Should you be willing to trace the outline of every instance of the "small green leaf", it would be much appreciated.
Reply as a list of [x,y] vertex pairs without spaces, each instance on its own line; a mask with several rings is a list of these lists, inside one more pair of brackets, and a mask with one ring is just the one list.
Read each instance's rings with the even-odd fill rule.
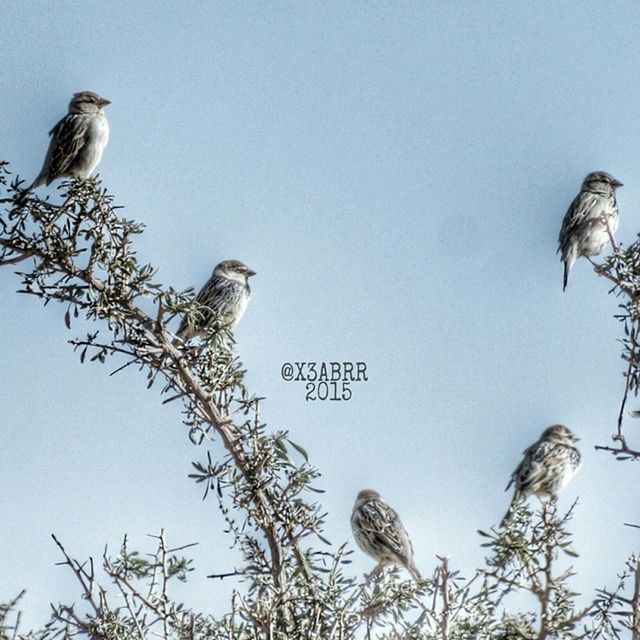
[[302,455],[306,462],[310,461],[309,460],[308,455],[304,448],[303,448],[299,445],[289,439],[287,439],[287,440],[292,447]]
[[324,543],[329,546],[331,546],[331,542],[326,538],[319,533],[316,533],[316,536]]
[[285,446],[281,438],[275,437],[273,440],[277,452],[281,458],[288,459],[288,454]]

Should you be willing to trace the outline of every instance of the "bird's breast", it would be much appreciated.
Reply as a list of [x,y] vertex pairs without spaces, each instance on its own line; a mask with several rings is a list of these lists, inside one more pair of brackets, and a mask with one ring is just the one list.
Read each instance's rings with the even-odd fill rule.
[[94,137],[96,144],[100,146],[104,149],[108,143],[110,131],[107,119],[103,114],[99,114],[98,117],[92,119],[91,127],[92,137]]
[[100,114],[96,117],[92,117],[88,129],[87,142],[84,151],[82,164],[87,175],[91,174],[101,160],[105,148],[106,148],[109,138],[109,126],[105,116]]

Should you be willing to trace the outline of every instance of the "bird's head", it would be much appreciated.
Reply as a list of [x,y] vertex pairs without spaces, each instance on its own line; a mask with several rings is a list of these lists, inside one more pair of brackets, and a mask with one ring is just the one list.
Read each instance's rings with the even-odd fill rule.
[[540,440],[555,442],[567,445],[572,445],[579,441],[579,439],[567,426],[556,424],[546,428],[541,437]]
[[220,276],[234,280],[244,284],[248,283],[248,278],[256,274],[256,272],[247,267],[245,264],[238,260],[233,259],[220,262],[215,268],[213,272],[213,276]]
[[110,101],[91,91],[82,91],[74,94],[69,105],[69,113],[84,114],[97,113],[110,103]]
[[614,191],[617,188],[622,186],[624,184],[607,172],[603,171],[595,171],[588,174],[583,180],[582,189],[587,191],[600,192]]
[[370,489],[364,489],[359,492],[356,499],[356,504],[366,502],[372,500],[380,500],[380,495],[377,491]]

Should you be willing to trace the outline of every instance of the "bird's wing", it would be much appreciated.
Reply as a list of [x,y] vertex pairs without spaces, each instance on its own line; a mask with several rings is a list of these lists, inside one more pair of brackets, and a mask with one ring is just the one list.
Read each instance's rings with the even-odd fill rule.
[[537,447],[538,443],[537,442],[531,445],[523,451],[523,457],[520,463],[513,472],[507,485],[504,491],[508,491],[511,486],[516,482],[516,489],[520,488],[518,480],[523,473],[526,468],[530,464],[529,459],[532,455],[532,451]]
[[360,521],[361,528],[370,538],[374,540],[377,546],[388,549],[393,553],[402,558],[412,555],[412,548],[407,534],[396,512],[388,505],[378,502],[366,502],[360,509],[361,516]]
[[210,278],[198,294],[196,298],[196,303],[199,307],[198,312],[202,317],[206,325],[213,314],[221,314],[233,296],[234,290],[234,284],[230,279],[216,275]]
[[586,221],[593,216],[598,207],[598,196],[592,192],[582,191],[574,199],[566,213],[562,224],[558,239],[559,245],[558,251],[565,252],[565,248],[570,242],[575,233],[579,231]]
[[177,333],[179,335],[197,318],[195,324],[198,326],[206,326],[212,315],[218,312],[226,297],[224,293],[225,288],[230,286],[231,284],[227,278],[223,278],[216,275],[211,277],[205,284],[198,293],[195,299],[195,313],[187,313],[183,318]]
[[517,471],[517,488],[527,493],[534,487],[548,474],[548,470],[555,460],[554,451],[558,448],[557,444],[546,442],[536,443],[526,450],[524,458]]
[[222,295],[226,287],[227,287],[231,284],[227,278],[222,278],[216,275],[211,277],[205,284],[196,296],[196,303],[210,308],[215,310],[219,305],[221,300],[224,296]]
[[58,176],[65,173],[78,153],[86,143],[88,135],[88,120],[85,116],[78,114],[69,114],[56,124],[49,133],[51,140],[45,164],[47,168],[48,177]]
[[549,445],[545,454],[545,464],[547,468],[552,468],[563,465],[568,461],[575,457],[576,452],[579,460],[579,454],[575,448],[561,443],[554,443]]
[[508,491],[515,481],[519,467],[512,473],[512,474],[506,487],[505,486],[505,491]]

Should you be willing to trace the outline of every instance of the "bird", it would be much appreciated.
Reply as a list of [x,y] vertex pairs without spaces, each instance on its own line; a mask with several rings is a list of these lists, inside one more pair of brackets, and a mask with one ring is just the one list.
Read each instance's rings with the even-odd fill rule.
[[377,490],[365,489],[358,493],[351,516],[351,525],[354,538],[359,547],[367,554],[376,560],[377,564],[373,571],[367,576],[367,581],[379,573],[387,564],[399,564],[406,568],[417,582],[424,580],[415,564],[412,545],[405,529],[398,515],[381,497]]
[[257,273],[238,260],[233,259],[223,261],[216,265],[211,276],[199,292],[195,299],[196,309],[186,314],[183,318],[176,335],[178,339],[184,342],[194,337],[203,336],[218,322],[220,326],[229,329],[233,329],[241,318],[244,313],[251,294],[249,283],[249,278]]
[[564,263],[563,291],[566,290],[569,272],[578,257],[585,256],[589,258],[598,254],[611,240],[618,227],[619,219],[618,207],[614,191],[624,184],[605,171],[596,171],[588,174],[584,179],[579,193],[572,202],[563,220],[558,239],[559,246],[557,252],[561,254],[561,259]]
[[505,491],[515,484],[513,498],[500,526],[504,527],[510,520],[514,509],[519,502],[525,499],[530,495],[548,496],[553,500],[557,499],[557,494],[566,486],[581,466],[581,455],[578,449],[573,445],[580,440],[567,426],[555,424],[546,428],[536,442],[524,450],[522,460],[513,473]]
[[42,168],[27,192],[42,185],[48,185],[57,179],[63,177],[85,179],[89,177],[100,161],[109,139],[109,125],[103,109],[111,102],[92,91],[82,91],[74,94],[69,104],[68,113],[48,132],[51,138]]

